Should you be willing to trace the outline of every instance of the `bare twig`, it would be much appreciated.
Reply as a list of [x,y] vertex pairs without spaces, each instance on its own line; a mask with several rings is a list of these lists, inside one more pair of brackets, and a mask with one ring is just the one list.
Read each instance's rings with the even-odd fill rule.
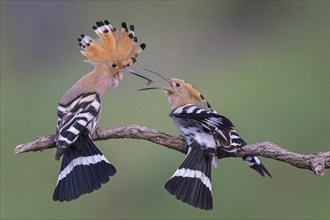
[[[243,147],[237,153],[227,153],[222,148],[218,147],[218,155],[220,159],[228,157],[241,157],[246,155],[257,156],[261,156],[285,162],[297,168],[308,169],[312,171],[317,175],[322,176],[325,174],[325,169],[330,169],[330,152],[319,152],[307,155],[291,152],[271,142],[262,142],[260,143],[250,144]],[[125,138],[132,139],[141,139],[150,141],[184,153],[186,149],[183,139],[153,129],[136,125],[128,125],[126,126],[107,129],[98,129],[93,135],[94,141],[101,140]],[[16,146],[15,153],[21,153],[33,151],[40,151],[55,147],[54,135],[48,135],[44,136],[41,136],[28,143]]]

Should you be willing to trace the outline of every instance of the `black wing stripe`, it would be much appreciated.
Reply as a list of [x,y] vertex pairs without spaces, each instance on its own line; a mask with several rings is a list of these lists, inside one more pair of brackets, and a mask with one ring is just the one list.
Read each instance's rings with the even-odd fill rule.
[[[87,93],[79,96],[75,100],[70,102],[66,104],[60,104],[58,107],[58,116],[61,116],[61,118],[58,118],[58,132],[57,145],[61,147],[61,148],[65,148],[70,145],[74,142],[85,127],[94,120],[94,118],[98,115],[100,108],[100,98],[98,94],[94,93]],[[94,127],[98,123],[92,123]]]
[[231,151],[235,151],[236,146],[232,146],[231,136],[231,132],[234,131],[234,126],[231,121],[227,118],[221,115],[217,114],[214,110],[206,109],[200,107],[192,104],[190,104],[174,109],[170,114],[171,117],[175,117],[185,119],[186,119],[195,123],[191,127],[199,127],[201,126],[210,131],[215,133],[217,138],[222,146]]

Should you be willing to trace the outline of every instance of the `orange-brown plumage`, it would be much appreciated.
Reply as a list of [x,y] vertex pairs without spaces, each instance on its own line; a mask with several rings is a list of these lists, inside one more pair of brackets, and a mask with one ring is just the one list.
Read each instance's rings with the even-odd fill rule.
[[211,108],[210,104],[207,101],[199,91],[190,84],[187,82],[181,79],[173,78],[167,78],[163,76],[158,73],[148,69],[144,69],[146,70],[157,75],[162,78],[168,82],[170,86],[168,87],[157,87],[142,89],[143,90],[156,89],[160,89],[164,90],[167,96],[172,109],[188,104],[195,104],[194,99],[205,105],[209,108]]
[[[137,44],[137,39],[135,36],[133,24],[128,30],[126,23],[123,21],[121,31],[116,30],[106,19],[104,22],[100,21],[96,22],[96,24],[93,28],[99,38],[95,39],[95,40],[88,36],[83,34],[78,38],[79,44],[82,49],[81,52],[87,59],[86,61],[94,65],[95,69],[80,80],[78,84],[87,84],[92,81],[96,82],[98,90],[101,90],[102,95],[111,86],[115,88],[118,84],[119,80],[122,80],[122,72],[129,72],[136,75],[141,76],[127,69],[126,67],[132,64],[136,61],[136,57],[142,52],[145,47],[144,43],[140,45]],[[90,82],[83,82],[86,80],[90,81]],[[142,76],[143,78],[148,79]]]
[[194,104],[193,98],[194,99],[206,105],[208,105],[208,103],[203,97],[200,92],[196,89],[190,84],[183,80],[181,79],[173,78],[168,80],[171,86],[170,88],[167,88],[169,99],[171,99],[171,103],[172,109],[186,104]]
[[122,24],[122,30],[120,31],[116,30],[108,21],[100,22],[96,22],[96,26],[93,26],[94,31],[96,32],[99,38],[95,40],[83,34],[78,40],[82,49],[82,54],[87,57],[87,61],[93,64],[97,68],[101,65],[116,65],[117,68],[114,69],[113,72],[120,71],[120,69],[128,66],[135,62],[136,58],[142,51],[145,47],[145,44],[137,45],[137,39],[134,32],[134,27],[132,24],[129,29],[124,21]]

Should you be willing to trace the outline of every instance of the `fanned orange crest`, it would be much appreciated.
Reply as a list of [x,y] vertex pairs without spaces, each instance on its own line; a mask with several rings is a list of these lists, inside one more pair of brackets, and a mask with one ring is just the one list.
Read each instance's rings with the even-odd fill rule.
[[87,61],[91,63],[95,66],[103,64],[111,65],[112,67],[123,68],[128,66],[132,64],[136,61],[136,57],[145,49],[146,45],[143,43],[139,45],[137,43],[137,38],[135,35],[135,29],[133,25],[128,26],[124,21],[122,24],[122,28],[120,32],[108,22],[110,21],[105,20],[104,22],[100,21],[96,22],[96,26],[93,26],[94,31],[95,31],[99,38],[95,40],[88,36],[83,34],[78,39],[79,45],[82,49],[81,53],[87,57]]

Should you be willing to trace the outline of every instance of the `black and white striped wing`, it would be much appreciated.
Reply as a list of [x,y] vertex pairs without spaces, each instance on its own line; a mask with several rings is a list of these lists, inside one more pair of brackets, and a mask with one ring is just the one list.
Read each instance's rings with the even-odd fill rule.
[[[202,140],[198,140],[203,138],[206,145],[211,146],[210,137],[206,135],[207,132],[211,132],[214,138],[218,139],[222,147],[228,152],[235,152],[241,147],[247,144],[239,135],[234,129],[234,126],[229,119],[219,114],[215,111],[211,109],[205,109],[200,107],[196,105],[189,104],[184,106],[176,108],[170,113],[170,117],[172,117],[176,122],[176,119],[181,119],[180,122],[187,121],[181,130],[189,139],[192,135],[196,141],[201,145]],[[264,173],[271,177],[270,173],[257,157],[250,156],[246,156],[242,158],[248,166],[255,170],[264,177]],[[194,136],[192,131],[197,132],[203,132],[197,135],[195,133]],[[201,125],[206,131],[202,131],[200,130]]]
[[99,111],[100,113],[101,101],[100,96],[96,93],[84,93],[74,99],[70,102],[65,104],[60,103],[58,107],[57,116],[58,114],[57,129],[56,138],[57,150],[56,159],[59,159],[64,152],[66,148],[76,141],[80,133],[86,128],[92,133],[97,127],[98,119]]
[[178,200],[191,205],[198,208],[206,210],[211,210],[213,207],[212,195],[211,172],[212,155],[205,151],[195,142],[190,145],[190,151],[184,161],[167,182],[165,185],[165,189],[171,194],[175,196]]
[[234,152],[240,147],[246,145],[245,141],[240,137],[234,129],[234,126],[231,121],[227,118],[219,114],[215,111],[211,109],[205,109],[196,105],[190,104],[184,106],[176,108],[170,113],[170,117],[177,118],[185,119],[190,122],[190,126],[200,127],[201,125],[205,129],[213,133],[215,138],[219,140],[221,146],[223,146],[226,151],[230,152]]

